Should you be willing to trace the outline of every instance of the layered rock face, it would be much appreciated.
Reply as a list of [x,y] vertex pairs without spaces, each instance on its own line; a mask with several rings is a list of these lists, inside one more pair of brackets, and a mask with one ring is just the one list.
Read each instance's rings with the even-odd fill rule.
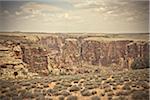
[[35,73],[48,73],[47,70],[47,63],[48,65],[47,60],[47,54],[44,50],[43,48],[38,47],[34,47],[30,46],[32,47],[22,47],[23,55],[23,59],[22,59],[24,63],[28,64],[29,66],[28,65],[28,70]]
[[[21,64],[31,72],[47,75],[50,73],[55,74],[67,74],[73,73],[71,74],[90,72],[96,68],[98,68],[96,70],[103,67],[111,67],[119,69],[119,70],[130,69],[135,65],[140,68],[144,68],[149,67],[149,45],[147,40],[124,39],[122,39],[118,40],[114,38],[112,39],[109,37],[104,37],[107,39],[100,38],[102,37],[97,36],[95,40],[95,37],[89,36],[75,36],[57,35],[41,36],[37,35],[33,35],[32,38],[26,38],[30,36],[26,35],[17,37],[17,41],[12,37],[12,39],[10,35],[9,37],[10,38],[5,41],[10,41],[14,43],[18,42],[19,41],[20,42],[21,54],[21,58],[19,59],[23,64]],[[0,53],[2,53],[6,51],[12,51],[13,53],[13,50],[7,50],[13,48],[11,44],[10,46],[1,43],[1,45],[5,48],[1,50],[0,49]],[[5,65],[9,65],[8,63],[6,64],[2,62],[1,61],[1,66]],[[8,54],[2,57],[7,59]],[[10,57],[10,58],[15,60],[16,61],[18,60],[13,58],[15,57]],[[23,39],[19,40],[18,39],[22,38]]]
[[20,46],[15,45],[13,42],[9,41],[5,42],[2,46],[2,44],[0,44],[0,76],[1,76],[0,78],[4,78],[11,79],[20,78],[18,79],[26,78],[26,79],[33,76],[33,73],[30,73],[28,70],[27,66],[28,66],[27,64],[23,62],[22,57],[22,52]]
[[[94,65],[105,66],[109,66],[113,65],[117,66],[121,68],[130,68],[133,61],[137,58],[144,60],[147,60],[144,58],[148,57],[148,43],[139,41],[137,42],[126,40],[116,41],[112,41],[102,42],[92,41],[88,40],[83,43],[83,47],[82,53],[83,57],[83,61],[87,63],[87,64]],[[146,65],[143,65],[143,67],[146,67]]]

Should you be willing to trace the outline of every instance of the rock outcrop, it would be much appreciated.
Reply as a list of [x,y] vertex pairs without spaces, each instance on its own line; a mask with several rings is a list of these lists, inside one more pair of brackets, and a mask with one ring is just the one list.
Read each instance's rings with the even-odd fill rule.
[[[88,40],[83,43],[82,52],[83,50],[83,58],[84,62],[91,65],[108,66],[114,65],[119,67],[122,68],[131,68],[131,65],[134,60],[138,57],[144,60],[147,60],[144,58],[148,57],[148,47],[149,49],[148,43],[141,41],[128,41],[130,40],[113,41],[94,41]],[[146,64],[145,66],[142,67],[146,67]]]
[[7,43],[5,43],[5,45],[0,44],[0,76],[1,76],[0,78],[11,79],[26,79],[30,78],[34,75],[38,75],[35,73],[31,73],[29,72],[27,66],[29,65],[27,64],[24,62],[23,63],[22,56],[23,54],[20,46],[15,44],[16,43],[10,42],[12,41],[7,41]]
[[[137,39],[125,39],[127,38],[122,39],[121,37],[110,37],[113,35],[103,36],[96,36],[94,37],[89,35],[79,36],[81,35],[74,36],[76,35],[68,35],[64,34],[64,35],[59,34],[47,35],[46,36],[42,35],[36,35],[28,36],[31,38],[26,38],[28,37],[27,33],[19,36],[5,36],[5,38],[2,34],[0,37],[2,38],[0,45],[0,61],[1,69],[4,69],[0,72],[3,74],[8,72],[4,71],[5,67],[6,67],[14,71],[9,71],[12,75],[18,68],[18,70],[22,69],[23,70],[27,69],[26,72],[27,73],[29,72],[42,74],[44,75],[48,75],[49,73],[58,75],[61,74],[65,74],[88,73],[93,71],[94,70],[99,72],[99,68],[104,67],[112,67],[115,69],[123,70],[125,69],[129,69],[134,68],[132,67],[139,64],[137,64],[137,60],[138,58],[141,63],[139,68],[144,68],[149,67],[149,44],[147,39],[146,38],[141,40]],[[21,57],[16,57],[15,50],[13,49],[15,44],[19,42],[20,44],[21,51],[17,51],[17,55]],[[15,76],[19,77],[19,73]],[[149,34],[145,34],[143,35],[147,35]]]

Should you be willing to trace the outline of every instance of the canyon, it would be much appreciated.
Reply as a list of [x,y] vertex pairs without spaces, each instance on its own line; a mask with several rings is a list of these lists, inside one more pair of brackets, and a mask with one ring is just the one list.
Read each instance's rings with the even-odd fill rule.
[[4,32],[5,33],[0,33],[0,100],[66,100],[149,100],[149,90],[150,86],[149,81],[149,34],[144,33],[134,34],[117,34],[79,33],[35,33],[29,32],[25,33],[17,32],[8,33]]
[[[44,33],[0,33],[0,61],[1,75],[9,76],[10,72],[15,79],[14,72],[17,72],[16,76],[23,75],[18,73],[25,73],[27,74],[30,72],[34,75],[40,74],[41,75],[46,75],[53,74],[57,75],[64,74],[71,74],[99,72],[101,71],[101,68],[113,68],[113,70],[128,70],[145,68],[149,68],[149,43],[148,38],[149,40],[149,34],[144,33],[134,34],[101,34],[95,33],[91,34],[85,33],[79,34],[81,33],[50,33],[52,34]],[[13,50],[18,47],[21,50]],[[7,72],[7,70],[11,70],[14,69],[13,71]],[[17,53],[18,51],[18,55],[16,55]]]

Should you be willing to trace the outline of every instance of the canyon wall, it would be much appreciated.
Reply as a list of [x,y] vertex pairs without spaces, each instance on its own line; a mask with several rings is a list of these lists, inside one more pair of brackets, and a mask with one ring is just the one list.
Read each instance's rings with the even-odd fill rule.
[[[2,54],[7,51],[16,53],[13,49],[13,45],[21,47],[20,56],[22,56],[18,59],[21,61],[18,65],[21,63],[24,67],[28,69],[28,71],[45,75],[47,75],[50,73],[56,74],[60,74],[73,73],[73,74],[80,73],[91,72],[96,69],[104,67],[112,67],[116,68],[120,70],[128,69],[132,69],[135,67],[144,68],[149,67],[149,45],[148,40],[128,39],[123,39],[113,38],[101,36],[94,37],[92,36],[73,36],[57,35],[45,36],[33,35],[29,39],[29,35],[24,35],[12,37],[13,36],[6,36],[2,35],[4,36],[0,36],[1,40],[0,42],[1,46],[5,49],[7,48],[7,50],[3,50],[2,47],[0,51]],[[6,62],[2,62],[2,58],[0,65],[2,66],[11,65]],[[3,58],[6,58],[9,56],[4,54]],[[11,66],[17,66],[15,65],[11,64],[13,65]],[[19,45],[16,43],[20,43]],[[13,58],[13,55],[12,57],[9,58]]]

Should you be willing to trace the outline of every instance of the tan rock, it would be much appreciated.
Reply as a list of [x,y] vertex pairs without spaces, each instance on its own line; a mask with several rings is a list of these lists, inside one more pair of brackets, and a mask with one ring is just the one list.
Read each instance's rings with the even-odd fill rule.
[[20,59],[16,59],[11,57],[6,57],[8,58],[0,58],[0,63],[1,65],[6,64],[11,64],[9,65],[13,64],[12,65],[22,64],[24,62]]
[[24,69],[24,65],[22,64],[18,64],[20,65],[16,65],[15,64],[14,69]]
[[54,75],[60,75],[60,69],[53,69],[52,72]]
[[11,49],[2,45],[0,45],[0,51],[7,51]]

